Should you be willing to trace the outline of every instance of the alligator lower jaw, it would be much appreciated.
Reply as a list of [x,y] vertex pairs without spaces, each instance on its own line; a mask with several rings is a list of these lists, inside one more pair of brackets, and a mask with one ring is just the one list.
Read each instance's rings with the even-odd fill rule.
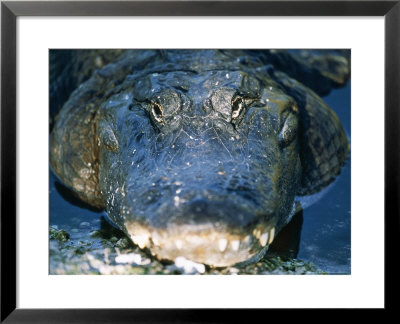
[[263,229],[259,228],[254,229],[251,234],[243,235],[224,233],[215,231],[211,226],[195,226],[195,230],[192,226],[179,227],[179,231],[169,231],[157,229],[150,229],[135,223],[131,223],[126,226],[128,234],[134,243],[141,248],[147,248],[159,259],[175,260],[176,258],[181,257],[195,262],[209,265],[213,267],[222,267],[231,266],[237,264],[246,264],[256,262],[262,257],[272,242],[276,233],[275,226],[263,226]]

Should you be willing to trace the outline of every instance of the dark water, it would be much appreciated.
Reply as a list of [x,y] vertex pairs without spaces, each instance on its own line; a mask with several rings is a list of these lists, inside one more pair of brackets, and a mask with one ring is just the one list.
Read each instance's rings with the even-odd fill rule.
[[90,231],[97,230],[100,228],[102,219],[105,214],[104,212],[100,212],[90,209],[90,207],[81,202],[76,198],[72,197],[71,193],[64,187],[60,183],[54,174],[50,170],[50,190],[49,205],[50,221],[49,219],[50,226],[55,226],[60,229],[66,230],[71,235],[71,239],[78,241],[88,239]]
[[[350,235],[351,231],[350,192],[350,157],[340,176],[331,190],[317,202],[303,212],[302,226],[295,227],[300,231],[300,240],[297,258],[312,262],[321,269],[332,274],[350,274],[351,254]],[[50,226],[57,226],[69,232],[74,240],[85,240],[91,230],[98,229],[104,221],[104,212],[99,212],[92,210],[77,200],[70,197],[63,187],[57,181],[56,177],[50,171]],[[335,90],[328,96],[323,99],[335,110],[342,122],[349,137],[351,133],[350,106],[350,85],[342,89]]]

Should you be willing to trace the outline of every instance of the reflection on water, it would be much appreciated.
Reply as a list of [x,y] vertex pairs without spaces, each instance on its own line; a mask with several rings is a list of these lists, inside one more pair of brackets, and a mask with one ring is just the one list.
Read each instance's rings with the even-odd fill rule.
[[[350,196],[350,186],[351,164],[349,158],[339,178],[331,190],[312,206],[295,216],[290,224],[279,234],[274,243],[270,248],[270,253],[276,253],[290,257],[296,257],[305,261],[311,261],[319,268],[331,274],[350,274],[350,266],[351,249],[350,240],[351,225]],[[104,223],[104,212],[97,211],[72,197],[64,187],[58,183],[54,175],[50,171],[50,226],[56,226],[65,230],[71,234],[71,238],[77,240],[85,240],[91,231],[107,228]],[[351,88],[350,83],[347,87],[334,91],[324,99],[336,112],[341,120],[349,139],[351,134],[350,105],[350,96]],[[112,235],[119,237],[121,233]]]

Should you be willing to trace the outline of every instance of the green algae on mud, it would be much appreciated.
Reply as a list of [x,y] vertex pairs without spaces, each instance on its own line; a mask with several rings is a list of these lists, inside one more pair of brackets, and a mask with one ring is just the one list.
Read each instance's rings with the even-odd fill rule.
[[50,232],[50,239],[56,240],[60,242],[65,242],[69,240],[70,236],[70,234],[64,230],[59,230],[55,227],[50,227],[49,234]]

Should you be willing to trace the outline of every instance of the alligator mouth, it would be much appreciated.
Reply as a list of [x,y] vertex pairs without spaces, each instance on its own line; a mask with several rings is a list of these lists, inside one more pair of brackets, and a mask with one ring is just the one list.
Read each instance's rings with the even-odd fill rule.
[[174,260],[179,257],[183,257],[194,262],[206,264],[215,267],[224,267],[242,263],[259,255],[261,258],[260,252],[266,252],[269,246],[275,238],[276,228],[273,221],[268,224],[259,224],[249,234],[233,234],[229,232],[217,231],[213,224],[190,225],[181,225],[171,226],[166,229],[160,229],[152,228],[133,222],[129,222],[126,226],[127,231],[133,242],[141,248],[147,248],[159,259],[163,259]]
[[238,195],[219,194],[212,190],[206,190],[200,191],[188,190],[182,191],[179,202],[174,200],[177,196],[161,199],[147,206],[141,205],[129,198],[126,203],[130,208],[124,219],[125,231],[135,244],[142,248],[148,248],[153,255],[160,259],[174,260],[179,257],[195,262],[215,267],[231,266],[248,260],[259,254],[262,250],[266,251],[277,233],[278,227],[279,215],[275,213],[275,207],[267,204],[260,206],[255,200]]

